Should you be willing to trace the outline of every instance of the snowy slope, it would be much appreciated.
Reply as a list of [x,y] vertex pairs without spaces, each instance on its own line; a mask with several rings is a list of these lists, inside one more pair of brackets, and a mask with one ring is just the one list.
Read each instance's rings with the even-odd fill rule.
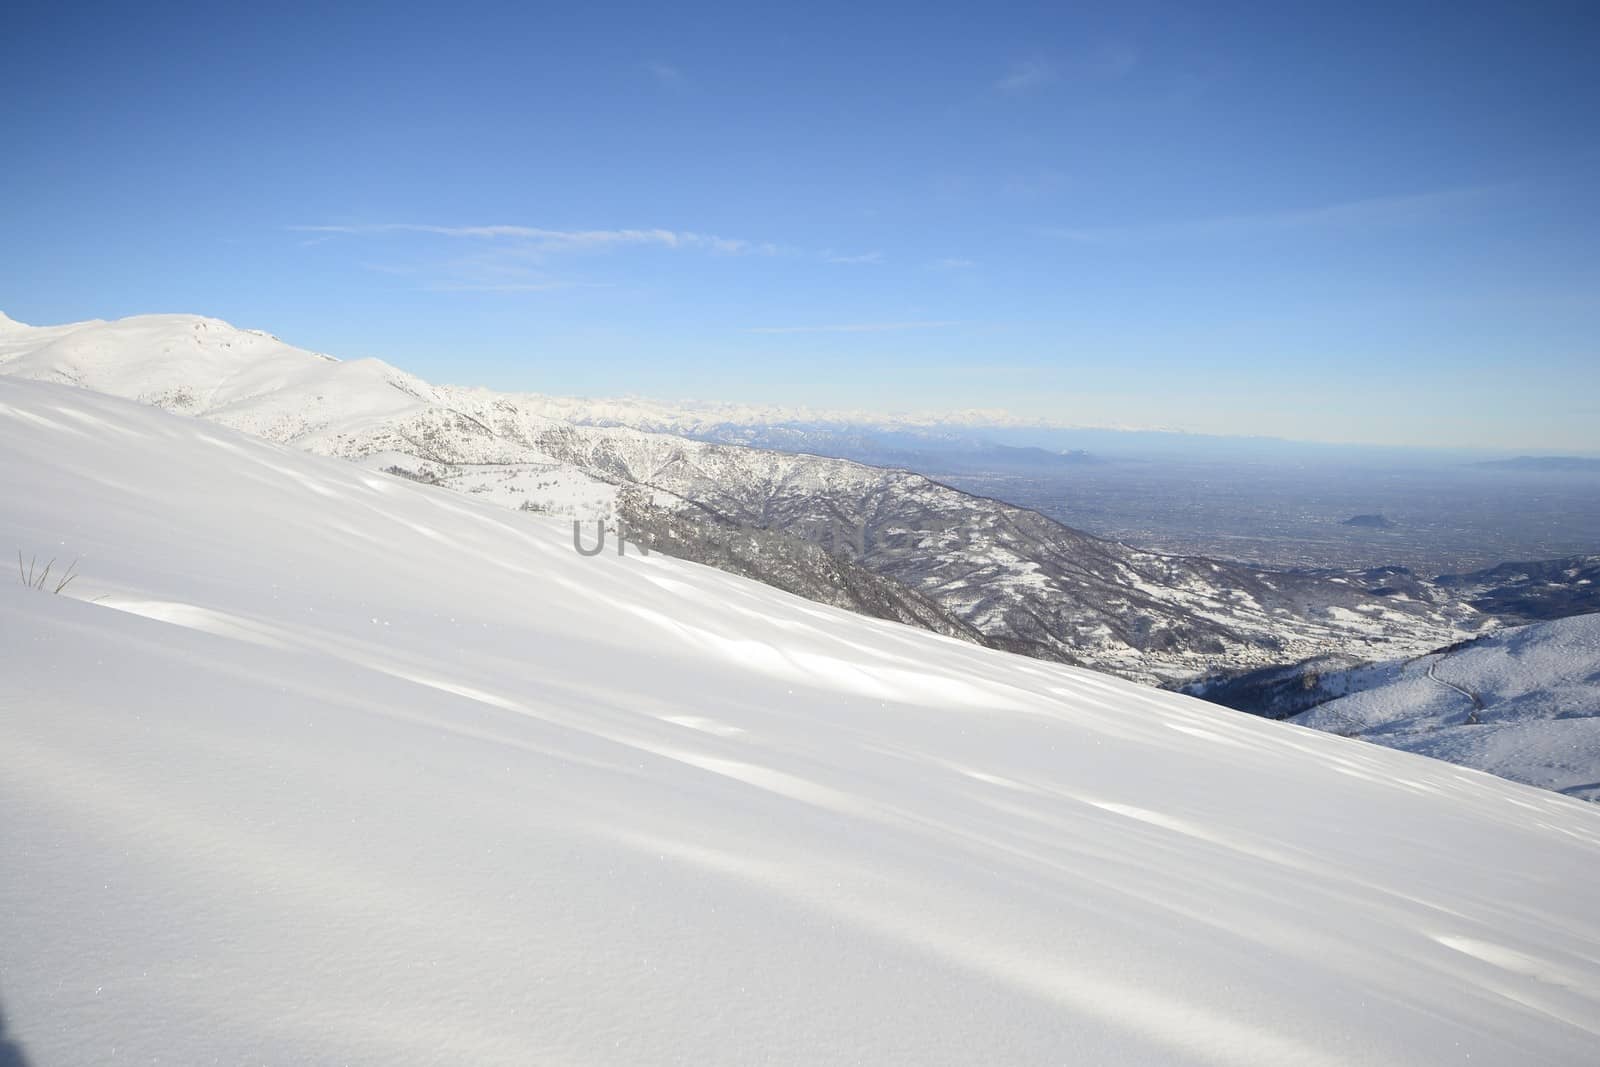
[[1464,647],[1403,662],[1373,665],[1322,678],[1321,685],[1333,692],[1350,692],[1293,718],[1299,724],[1354,736],[1387,746],[1435,757],[1587,799],[1600,800],[1600,613],[1509,629],[1477,639]]
[[0,546],[83,560],[63,596],[0,582],[0,1012],[33,1067],[101,1062],[418,1064],[637,1063],[1588,1063],[1600,1037],[1600,917],[1593,908],[1600,811],[1575,801],[1418,757],[1224,711],[1201,702],[820,607],[729,575],[661,557],[577,556],[565,527],[83,390],[0,378]]

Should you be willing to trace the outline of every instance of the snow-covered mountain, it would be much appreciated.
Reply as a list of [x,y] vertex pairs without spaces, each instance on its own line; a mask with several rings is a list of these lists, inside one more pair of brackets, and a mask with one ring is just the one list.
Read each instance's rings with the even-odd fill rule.
[[[1373,662],[1336,655],[1318,656],[1301,663],[1202,679],[1181,687],[1181,691],[1232,708],[1427,755],[1589,800],[1600,800],[1600,613],[1493,631],[1417,657]],[[1534,573],[1572,574],[1573,568],[1550,570],[1533,567]],[[1538,581],[1526,594],[1537,598],[1545,583]],[[1514,573],[1524,575],[1530,565],[1518,564]]]
[[1317,704],[1289,721],[1445,760],[1586,799],[1600,800],[1600,613],[1506,629],[1417,659],[1368,665],[1320,674],[1307,689]]
[[[507,413],[492,394],[435,387],[373,358],[347,362],[297,349],[261,332],[239,330],[218,320],[182,315],[154,315],[37,329],[0,318],[0,374],[67,383],[189,414],[306,450],[355,460],[370,468],[447,487],[508,506],[578,518],[608,519],[621,513],[620,491],[663,516],[695,511],[690,502],[625,482],[603,464],[582,468],[550,454],[550,448],[570,453],[572,427],[515,409],[515,436],[498,434],[482,420],[504,422]],[[744,555],[715,560],[725,567],[818,601],[975,640],[981,636],[918,593],[796,539],[766,535]]]
[[564,522],[496,507],[91,391],[0,376],[0,547],[79,564],[62,595],[0,582],[0,1035],[35,1067],[111,1062],[416,1064],[655,1063],[1581,1064],[1600,1041],[1600,930],[1591,887],[1600,857],[1600,811],[1576,801],[1412,755],[1247,716],[1180,696],[843,612],[664,555],[577,555]]
[[821,409],[798,405],[771,405],[712,402],[666,402],[634,396],[600,398],[568,397],[526,393],[517,397],[530,412],[576,425],[620,427],[685,436],[733,439],[741,429],[761,433],[772,427],[809,428],[821,434],[867,428],[877,431],[928,434],[979,427],[1055,427],[1049,420],[1014,415],[1003,410],[979,408],[917,412],[885,412],[866,409]]
[[[1365,657],[1425,652],[1484,622],[1479,614],[1422,586],[1400,592],[1359,575],[1281,571],[1147,552],[1087,535],[1030,511],[961,492],[913,473],[828,458],[724,445],[622,427],[582,426],[550,416],[548,399],[431,385],[377,360],[339,362],[212,319],[169,315],[41,328],[0,322],[0,374],[67,383],[163,406],[297,447],[441,484],[511,506],[566,515],[620,515],[640,536],[813,598],[904,621],[925,621],[943,633],[971,632],[999,648],[1095,667],[1146,681],[1171,681],[1221,667],[1245,668],[1337,650]],[[763,532],[746,551],[701,544],[739,526]],[[832,563],[815,553],[817,543],[833,551]]]

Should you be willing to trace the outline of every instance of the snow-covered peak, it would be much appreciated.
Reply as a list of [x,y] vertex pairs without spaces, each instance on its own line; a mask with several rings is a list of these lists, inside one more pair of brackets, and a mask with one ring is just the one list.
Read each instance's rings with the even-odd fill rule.
[[210,418],[250,431],[285,440],[326,427],[331,422],[392,417],[426,405],[431,386],[377,359],[344,361],[292,346],[263,331],[240,329],[218,319],[186,314],[159,314],[47,327],[20,326],[0,333],[0,370],[13,376],[66,383]]

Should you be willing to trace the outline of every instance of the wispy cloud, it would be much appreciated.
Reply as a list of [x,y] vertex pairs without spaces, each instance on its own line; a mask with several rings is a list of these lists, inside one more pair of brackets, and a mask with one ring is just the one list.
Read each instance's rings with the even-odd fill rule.
[[1046,197],[1060,191],[1067,182],[1067,175],[1060,170],[1045,168],[1007,176],[999,185],[999,191],[1007,197],[1019,199],[1033,199]]
[[812,252],[773,242],[728,237],[699,232],[661,228],[633,228],[566,230],[510,224],[476,225],[445,225],[410,223],[298,225],[286,227],[291,232],[316,235],[302,244],[318,244],[340,236],[371,237],[411,234],[487,242],[505,253],[529,257],[550,253],[611,250],[627,247],[647,247],[705,251],[725,255],[784,256],[808,257],[835,264],[876,264],[886,260],[881,249],[864,253]]
[[685,83],[685,77],[683,73],[678,67],[662,62],[650,62],[645,67],[661,87],[672,89],[681,88]]
[[961,321],[946,320],[942,321],[909,321],[798,326],[758,327],[747,328],[744,332],[758,334],[852,333],[863,333],[946,328],[961,325]]
[[[390,222],[295,225],[286,229],[302,236],[301,245],[348,239],[391,249],[398,244],[417,259],[414,265],[385,272],[412,274],[421,280],[423,290],[438,292],[537,292],[591,286],[587,283],[550,275],[551,261],[564,256],[622,253],[626,249],[700,252],[714,256],[792,257],[830,264],[876,264],[885,260],[882,251],[859,253],[816,252],[773,243],[692,231],[657,228],[563,229],[515,224],[453,225]],[[442,253],[438,245],[447,245],[455,251]]]
[[634,229],[561,230],[515,225],[448,226],[406,223],[345,225],[302,225],[289,227],[292,231],[332,235],[372,236],[401,233],[413,233],[448,237],[516,241],[543,251],[598,249],[632,245],[658,246],[669,248],[698,248],[726,254],[777,254],[777,245],[700,233],[657,228]]
[[1020,94],[1037,90],[1055,81],[1059,74],[1052,64],[1039,60],[1028,60],[1014,64],[1005,75],[994,83],[994,87],[1002,92]]
[[1131,42],[1109,39],[1100,41],[1077,55],[1072,62],[1073,69],[1077,72],[1093,78],[1112,79],[1120,78],[1132,72],[1139,62],[1140,52]]
[[1418,194],[1361,199],[1309,208],[1112,227],[1046,227],[1044,234],[1086,244],[1121,244],[1190,239],[1224,239],[1303,230],[1379,228],[1433,222],[1483,201],[1499,190],[1493,186],[1432,191]]
[[[422,286],[423,290],[433,292],[477,292],[496,293],[541,292],[573,288],[575,283],[554,281],[550,282],[506,283],[439,283]],[[594,287],[591,283],[582,287]]]
[[874,251],[863,254],[851,255],[838,254],[831,252],[824,253],[824,258],[826,262],[838,264],[877,264],[883,262],[883,255],[881,251]]
[[372,262],[363,262],[359,264],[363,269],[382,274],[396,276],[407,276],[417,274],[417,268],[413,266]]
[[1049,59],[1035,57],[1016,62],[993,85],[994,89],[1006,94],[1023,95],[1037,91],[1064,79],[1074,81],[1113,81],[1127,76],[1139,65],[1140,52],[1132,42],[1114,39],[1104,39]]

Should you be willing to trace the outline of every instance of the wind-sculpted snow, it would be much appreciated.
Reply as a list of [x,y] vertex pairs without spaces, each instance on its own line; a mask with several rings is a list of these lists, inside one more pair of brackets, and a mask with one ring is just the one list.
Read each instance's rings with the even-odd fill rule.
[[7,1034],[33,1067],[105,1062],[414,1064],[653,1063],[1583,1064],[1600,1041],[1600,923],[1592,904],[1600,812],[1572,800],[1439,763],[821,606],[662,554],[575,554],[568,523],[508,510],[83,390],[0,377],[0,546],[78,563],[79,578],[61,596],[0,582],[0,989]]

